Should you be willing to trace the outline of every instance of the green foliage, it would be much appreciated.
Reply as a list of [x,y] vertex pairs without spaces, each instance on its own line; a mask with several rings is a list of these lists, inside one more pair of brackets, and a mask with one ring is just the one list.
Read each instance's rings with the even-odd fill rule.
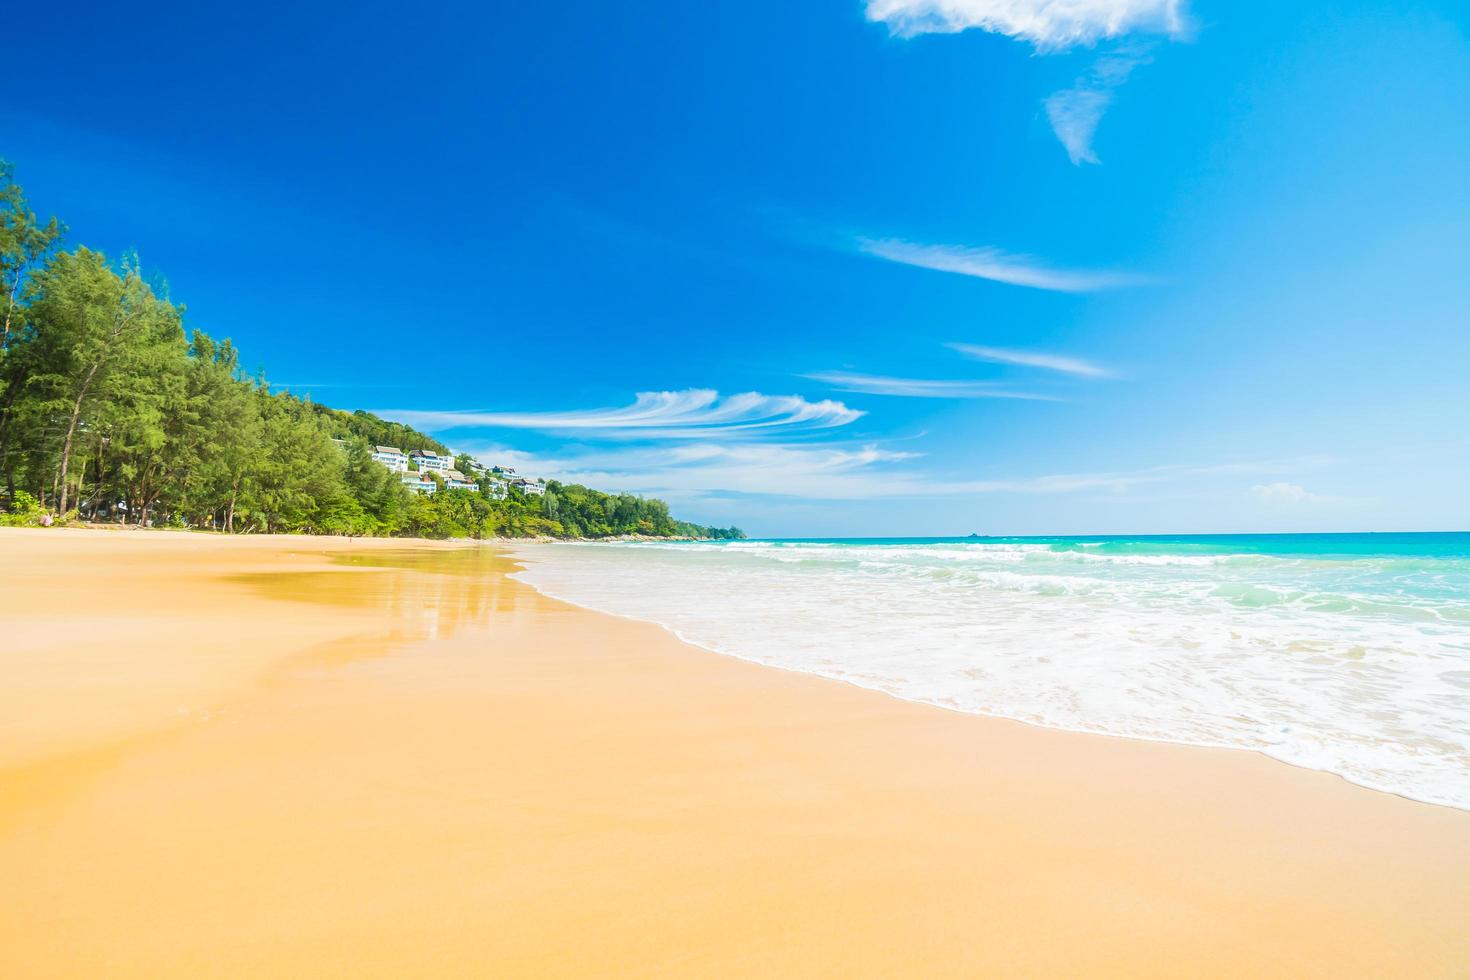
[[[742,538],[738,529],[707,528],[675,521],[663,502],[550,482],[539,495],[514,487],[500,494],[482,474],[480,490],[447,489],[439,473],[430,473],[436,492],[420,495],[371,458],[375,444],[448,453],[444,445],[415,429],[365,413],[337,410],[281,392],[242,372],[234,345],[183,327],[184,311],[144,278],[135,258],[114,268],[102,254],[82,247],[58,253],[59,224],[38,222],[12,178],[9,165],[0,160],[0,468],[0,501],[10,501],[0,524],[46,524],[51,516],[235,532],[389,535],[477,539],[500,536],[603,537],[618,535]],[[480,470],[474,459],[461,453],[455,467],[472,477]]]
[[39,526],[49,513],[31,494],[18,490],[12,497],[8,511],[0,513],[0,526],[10,527]]
[[[63,228],[54,217],[42,224],[31,210],[21,187],[13,182],[13,166],[6,161],[0,159],[0,377],[4,374],[3,368],[8,349],[20,326],[24,292],[28,284],[29,273],[46,258],[61,239]],[[6,390],[0,386],[0,397]]]
[[312,409],[320,418],[333,437],[346,439],[355,437],[370,445],[384,445],[397,447],[406,452],[417,450],[428,450],[447,455],[448,450],[444,445],[428,436],[400,423],[390,422],[364,411],[346,412],[313,403]]
[[597,538],[616,536],[634,536],[726,539],[745,537],[737,528],[722,529],[695,525],[673,519],[665,501],[626,494],[611,495],[579,485],[549,481],[544,496],[534,497],[512,490],[511,499],[538,510],[543,517],[560,524],[562,530],[554,536]]

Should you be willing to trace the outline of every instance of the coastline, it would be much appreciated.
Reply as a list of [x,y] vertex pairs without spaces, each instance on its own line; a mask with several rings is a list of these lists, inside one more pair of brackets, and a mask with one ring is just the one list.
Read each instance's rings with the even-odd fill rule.
[[0,771],[7,787],[0,808],[0,973],[31,976],[527,974],[546,975],[748,974],[1451,975],[1470,961],[1470,814],[1394,797],[1254,754],[1072,733],[952,711],[689,647],[658,625],[614,618],[549,598],[507,576],[515,566],[495,548],[407,540],[0,531],[0,557],[29,573],[0,599],[12,643],[0,659]]
[[[1465,715],[1453,685],[1464,683],[1462,622],[1470,607],[1416,594],[1398,566],[1419,560],[1365,549],[1364,536],[1290,536],[1284,549],[1272,536],[1203,536],[1183,541],[1032,538],[977,546],[965,539],[754,541],[725,547],[571,548],[529,543],[509,549],[528,566],[515,577],[545,594],[596,612],[660,625],[686,644],[764,666],[807,673],[934,707],[1081,734],[1258,753],[1287,765],[1327,772],[1368,789],[1470,812]],[[1470,536],[1435,533],[1433,554],[1465,553]],[[1466,562],[1446,560],[1436,586],[1442,593],[1464,579]],[[1165,609],[1155,590],[1171,574],[1180,599]],[[1369,618],[1352,607],[1382,599]],[[1320,537],[1354,539],[1324,548]],[[1329,663],[1344,667],[1334,678],[1323,667]]]
[[146,532],[181,533],[209,536],[246,538],[292,538],[300,540],[324,540],[343,539],[390,544],[394,542],[437,542],[461,545],[482,545],[528,543],[588,543],[667,542],[713,542],[725,540],[746,540],[708,537],[667,536],[643,534],[614,534],[601,537],[560,537],[548,535],[529,535],[513,537],[494,535],[477,538],[424,537],[407,535],[317,535],[286,531],[273,532],[257,531],[230,533],[202,528],[182,528],[163,526],[142,527],[131,524],[83,521],[74,521],[53,526],[25,528],[29,530],[64,531]]
[[[1189,741],[1180,739],[1075,728],[993,711],[975,711],[932,700],[907,696],[838,672],[823,672],[780,664],[700,642],[670,623],[596,607],[548,588],[531,583],[514,571],[509,576],[551,600],[567,604],[595,615],[656,627],[664,631],[681,644],[714,656],[724,657],[766,669],[811,676],[836,684],[945,712],[1014,723],[1039,730],[1097,738],[1258,755],[1267,761],[1303,771],[1337,778],[1354,787],[1395,797],[1411,803],[1469,813],[1465,808],[1430,799],[1422,799],[1408,793],[1371,785],[1330,769],[1319,768],[1274,755],[1262,748],[1227,744],[1222,742]],[[535,559],[515,553],[514,547],[506,547],[512,561]],[[500,543],[510,546],[521,542],[507,540]],[[564,543],[553,540],[533,543]]]

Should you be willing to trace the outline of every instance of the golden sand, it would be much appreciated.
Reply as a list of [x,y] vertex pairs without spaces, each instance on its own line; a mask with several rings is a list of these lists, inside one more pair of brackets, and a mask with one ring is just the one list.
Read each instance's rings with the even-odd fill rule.
[[871,976],[1470,976],[1470,813],[1417,804],[1253,755],[1054,732],[936,709],[690,649],[658,628],[600,616],[547,599],[503,576],[510,564],[490,549],[288,538],[235,539],[149,532],[7,531],[0,542],[0,977]]

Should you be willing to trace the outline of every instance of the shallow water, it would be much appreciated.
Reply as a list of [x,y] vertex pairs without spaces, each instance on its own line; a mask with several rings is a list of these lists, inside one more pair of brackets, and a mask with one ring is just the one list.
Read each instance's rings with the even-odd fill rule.
[[517,549],[530,563],[520,577],[546,593],[595,609],[663,624],[691,642],[745,659],[840,679],[905,698],[1071,730],[1258,750],[1284,761],[1339,774],[1359,784],[1470,810],[1470,534],[1308,535],[841,540],[541,545]]

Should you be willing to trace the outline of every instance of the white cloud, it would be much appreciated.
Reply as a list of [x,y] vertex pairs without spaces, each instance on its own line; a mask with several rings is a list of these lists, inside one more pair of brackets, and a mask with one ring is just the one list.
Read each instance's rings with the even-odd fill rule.
[[1063,494],[1093,491],[1124,493],[1143,486],[1189,483],[1225,471],[1270,473],[1303,460],[1270,460],[1209,465],[1167,465],[1128,471],[1065,473],[983,479],[958,479],[935,476],[920,469],[921,454],[888,449],[876,444],[826,443],[689,442],[669,445],[621,447],[542,456],[496,447],[458,447],[489,463],[508,463],[524,473],[615,491],[640,493],[677,501],[695,499],[714,494],[736,494],[822,500],[845,500],[944,497],[987,494]]
[[787,496],[821,500],[870,498],[890,495],[885,488],[892,476],[883,468],[916,458],[915,454],[884,449],[877,446],[839,443],[809,444],[746,442],[698,442],[673,445],[642,446],[542,457],[493,449],[470,450],[483,460],[506,459],[521,471],[569,482],[581,483],[605,490],[637,492],[677,500],[717,493]]
[[1038,368],[1085,377],[1106,378],[1115,376],[1111,370],[1080,358],[1037,352],[951,342],[950,348],[968,357],[978,360]]
[[1093,148],[1095,132],[1103,114],[1113,101],[1115,91],[1125,82],[1134,69],[1150,60],[1147,46],[1134,45],[1100,57],[1088,72],[1076,80],[1072,88],[1058,91],[1044,101],[1045,111],[1055,134],[1062,143],[1074,165],[1100,162]]
[[1310,492],[1298,484],[1281,481],[1268,484],[1252,486],[1251,491],[1254,496],[1265,503],[1295,505],[1321,502],[1324,498]]
[[1087,87],[1079,81],[1078,86],[1055,93],[1044,101],[1045,110],[1054,132],[1065,148],[1072,163],[1077,166],[1083,163],[1099,164],[1100,161],[1092,147],[1095,132],[1104,112],[1112,100],[1112,91]]
[[907,397],[954,399],[1007,399],[1057,401],[1052,396],[1012,390],[989,382],[958,380],[911,379],[844,372],[827,371],[801,375],[806,379],[821,382],[843,391],[879,395]]
[[[867,0],[867,18],[887,24],[894,35],[911,36],[928,33],[953,33],[975,28],[1033,44],[1037,51],[1054,52],[1132,35],[1180,37],[1185,31],[1184,0]],[[1148,61],[1147,47],[1134,44],[1103,55],[1069,88],[1056,92],[1043,102],[1049,123],[1075,165],[1100,162],[1093,149],[1093,139],[1102,116],[1112,102],[1115,93],[1135,67]]]
[[1262,460],[1214,464],[1195,468],[1195,472],[1204,474],[1241,473],[1258,473],[1264,475],[1274,475],[1294,472],[1306,468],[1317,468],[1341,465],[1346,461],[1340,458],[1323,454]]
[[1184,29],[1183,0],[867,0],[866,13],[868,20],[885,23],[893,34],[911,36],[927,33],[956,33],[973,27],[1028,42],[1040,50],[1058,50],[1137,32],[1177,35]]
[[[437,431],[459,429],[513,429],[571,433],[592,440],[638,440],[634,442],[568,444],[545,454],[514,450],[502,444],[460,438],[456,447],[488,463],[513,465],[523,473],[615,491],[630,491],[679,500],[722,494],[757,495],[817,500],[947,497],[984,494],[1061,494],[1100,490],[1121,494],[1140,486],[1210,480],[1222,473],[1248,473],[1265,479],[1333,461],[1319,457],[1158,466],[1136,470],[971,478],[936,473],[920,462],[922,454],[877,444],[807,438],[816,432],[832,432],[863,414],[835,401],[748,393],[721,398],[715,391],[641,392],[630,406],[587,410],[521,413],[417,411],[383,411],[380,415]],[[865,385],[870,390],[921,397],[958,397],[948,385],[994,393],[981,382],[941,382],[825,371],[813,377]],[[990,358],[1073,373],[1105,373],[1105,369],[1078,359],[993,348],[974,348]],[[1256,486],[1256,491],[1272,499],[1317,499],[1290,483]]]
[[1051,269],[1029,256],[1009,254],[995,248],[921,244],[895,239],[863,239],[857,241],[858,248],[864,253],[898,263],[1026,287],[1065,292],[1087,292],[1147,283],[1148,279],[1130,274],[1102,271]]
[[775,396],[752,392],[720,397],[717,391],[703,389],[637,393],[634,404],[615,408],[542,412],[429,411],[387,409],[376,412],[384,418],[435,431],[457,428],[503,428],[561,432],[582,432],[615,438],[635,436],[642,438],[707,438],[721,434],[780,428],[825,429],[849,424],[865,414],[832,400],[812,402],[798,396]]

